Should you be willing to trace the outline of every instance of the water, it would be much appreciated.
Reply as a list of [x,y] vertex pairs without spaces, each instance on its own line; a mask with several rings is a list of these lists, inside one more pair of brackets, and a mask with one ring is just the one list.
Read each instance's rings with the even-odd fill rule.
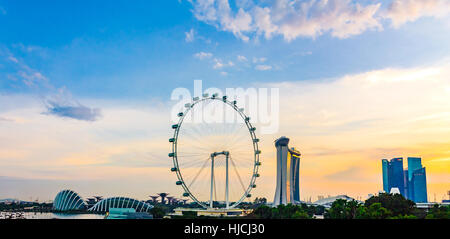
[[[105,215],[93,214],[74,214],[54,213],[43,213],[27,212],[23,212],[25,213],[21,213],[25,219],[104,219]],[[0,218],[4,218],[4,216],[5,212],[1,212]]]

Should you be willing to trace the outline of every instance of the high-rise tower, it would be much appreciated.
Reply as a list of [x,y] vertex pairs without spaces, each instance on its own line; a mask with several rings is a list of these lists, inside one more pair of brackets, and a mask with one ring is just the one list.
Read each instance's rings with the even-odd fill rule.
[[392,188],[398,188],[399,192],[405,197],[415,202],[427,202],[427,194],[426,175],[426,171],[421,162],[421,158],[415,157],[408,157],[408,170],[403,170],[403,158],[394,158],[389,161],[386,159],[382,159],[383,181],[383,187],[384,191],[389,193]]
[[289,149],[288,145],[289,139],[284,136],[275,141],[275,145],[277,149],[277,183],[275,195],[274,200],[274,206],[277,206],[281,204],[287,204],[291,203],[294,204],[300,201],[299,173],[300,167],[300,152],[293,148]]

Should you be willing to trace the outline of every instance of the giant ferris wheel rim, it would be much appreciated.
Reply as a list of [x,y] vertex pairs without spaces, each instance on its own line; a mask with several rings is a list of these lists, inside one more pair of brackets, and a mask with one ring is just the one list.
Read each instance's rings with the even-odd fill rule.
[[195,202],[201,206],[205,208],[211,208],[196,198],[194,194],[190,191],[183,178],[181,171],[179,167],[177,151],[178,141],[179,132],[184,120],[186,116],[195,106],[201,102],[212,101],[216,100],[221,102],[229,106],[238,113],[246,125],[252,141],[253,147],[253,155],[254,160],[252,176],[250,180],[250,183],[244,193],[240,198],[240,199],[230,206],[230,208],[234,208],[244,201],[247,197],[251,196],[250,192],[254,187],[257,177],[259,177],[258,170],[259,170],[260,162],[259,156],[261,152],[258,144],[259,140],[256,136],[255,130],[256,128],[251,124],[250,119],[244,112],[243,108],[237,108],[237,101],[229,101],[225,95],[221,98],[217,97],[217,93],[212,96],[210,97],[207,96],[202,98],[196,97],[190,103],[186,103],[186,109],[184,112],[180,112],[178,116],[180,117],[177,124],[171,127],[175,130],[174,132],[172,144],[172,153],[168,155],[173,158],[172,159],[175,171],[178,179],[181,185],[184,190],[183,196],[187,193],[190,198]]

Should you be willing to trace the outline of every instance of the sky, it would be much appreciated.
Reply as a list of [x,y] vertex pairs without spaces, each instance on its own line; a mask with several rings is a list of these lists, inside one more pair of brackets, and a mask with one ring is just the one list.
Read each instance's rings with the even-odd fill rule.
[[276,169],[274,140],[283,135],[289,137],[292,145],[302,151],[301,172],[301,198],[315,200],[319,196],[344,194],[364,198],[382,189],[381,158],[419,156],[427,170],[429,200],[441,200],[450,188],[450,3],[446,0],[360,0],[279,0],[269,1],[235,0],[103,1],[50,1],[0,0],[0,198],[51,200],[62,189],[70,188],[83,195],[128,196],[140,199],[163,191],[179,197],[183,192],[175,185],[176,177],[168,171],[173,166],[167,155],[171,148],[167,140],[172,135],[170,112],[175,102],[171,98],[172,90],[181,87],[193,90],[194,80],[202,80],[204,88],[280,88],[280,127],[276,133],[260,135],[262,152],[261,177],[253,195],[274,199]]

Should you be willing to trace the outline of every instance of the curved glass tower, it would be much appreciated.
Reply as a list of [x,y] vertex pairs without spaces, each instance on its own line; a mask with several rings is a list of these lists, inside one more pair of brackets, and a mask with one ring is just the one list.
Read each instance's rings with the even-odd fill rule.
[[299,185],[300,157],[301,153],[293,148],[289,149],[288,145],[289,139],[284,136],[275,141],[275,145],[277,149],[277,183],[274,200],[274,206],[277,206],[281,204],[288,204],[290,203],[295,204],[300,202],[300,189]]

